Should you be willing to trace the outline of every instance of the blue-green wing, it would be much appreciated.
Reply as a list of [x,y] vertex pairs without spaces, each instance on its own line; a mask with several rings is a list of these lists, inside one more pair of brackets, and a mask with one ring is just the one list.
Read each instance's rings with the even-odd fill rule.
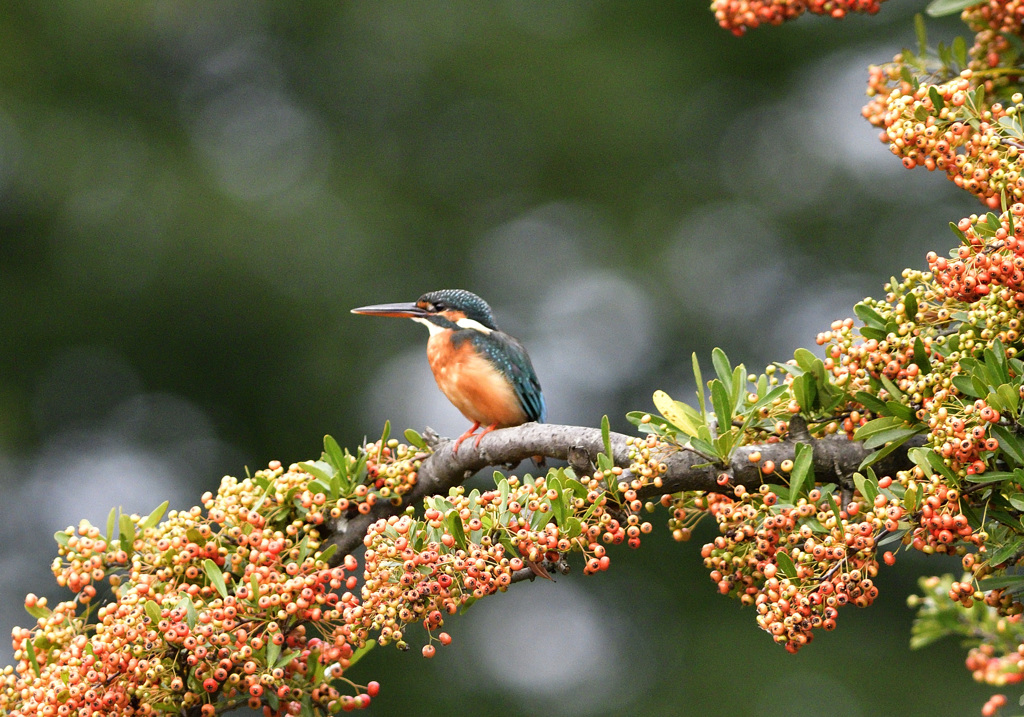
[[529,421],[544,422],[546,418],[546,406],[540,384],[526,350],[518,340],[502,332],[497,331],[486,334],[476,331],[470,331],[472,335],[467,337],[500,371],[511,383]]

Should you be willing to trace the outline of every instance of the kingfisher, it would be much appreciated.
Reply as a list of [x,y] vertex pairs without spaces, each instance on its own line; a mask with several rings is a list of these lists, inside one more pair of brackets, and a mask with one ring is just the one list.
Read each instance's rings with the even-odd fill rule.
[[[473,425],[456,439],[453,452],[468,438],[475,435],[474,447],[478,447],[482,437],[495,429],[520,425],[531,421],[543,423],[546,417],[546,407],[540,384],[526,350],[518,340],[498,329],[491,307],[477,295],[463,289],[446,289],[425,293],[416,302],[373,305],[352,309],[352,313],[376,316],[409,318],[426,326],[429,331],[427,359],[440,390]],[[483,425],[483,431],[475,433]]]

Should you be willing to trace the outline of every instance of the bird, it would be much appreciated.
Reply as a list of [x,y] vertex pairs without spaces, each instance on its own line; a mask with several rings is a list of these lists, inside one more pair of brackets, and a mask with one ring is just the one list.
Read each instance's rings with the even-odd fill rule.
[[[444,289],[425,293],[415,302],[380,304],[351,309],[352,313],[373,316],[407,318],[428,327],[427,358],[434,377],[442,393],[473,425],[455,440],[453,451],[456,455],[462,442],[475,435],[474,448],[478,447],[482,437],[493,430],[533,422],[543,423],[546,418],[546,405],[538,378],[525,348],[518,340],[498,329],[491,307],[479,296],[464,289]],[[483,432],[475,433],[483,425]]]

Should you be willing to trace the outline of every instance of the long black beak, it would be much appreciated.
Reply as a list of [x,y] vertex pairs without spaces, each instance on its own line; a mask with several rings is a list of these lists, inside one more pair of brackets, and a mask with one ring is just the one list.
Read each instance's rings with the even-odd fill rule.
[[427,311],[419,306],[414,302],[399,302],[394,303],[374,305],[356,308],[351,310],[352,313],[357,314],[388,317],[411,318],[424,317],[428,315]]

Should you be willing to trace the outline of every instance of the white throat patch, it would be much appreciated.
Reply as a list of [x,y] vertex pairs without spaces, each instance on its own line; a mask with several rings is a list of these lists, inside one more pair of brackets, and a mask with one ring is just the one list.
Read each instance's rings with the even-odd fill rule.
[[421,324],[427,327],[431,336],[444,332],[446,329],[443,328],[433,323],[426,319],[418,317],[412,317],[413,321]]
[[493,330],[483,325],[479,322],[475,320],[467,318],[460,318],[455,323],[462,328],[475,330],[484,334],[490,334]]

